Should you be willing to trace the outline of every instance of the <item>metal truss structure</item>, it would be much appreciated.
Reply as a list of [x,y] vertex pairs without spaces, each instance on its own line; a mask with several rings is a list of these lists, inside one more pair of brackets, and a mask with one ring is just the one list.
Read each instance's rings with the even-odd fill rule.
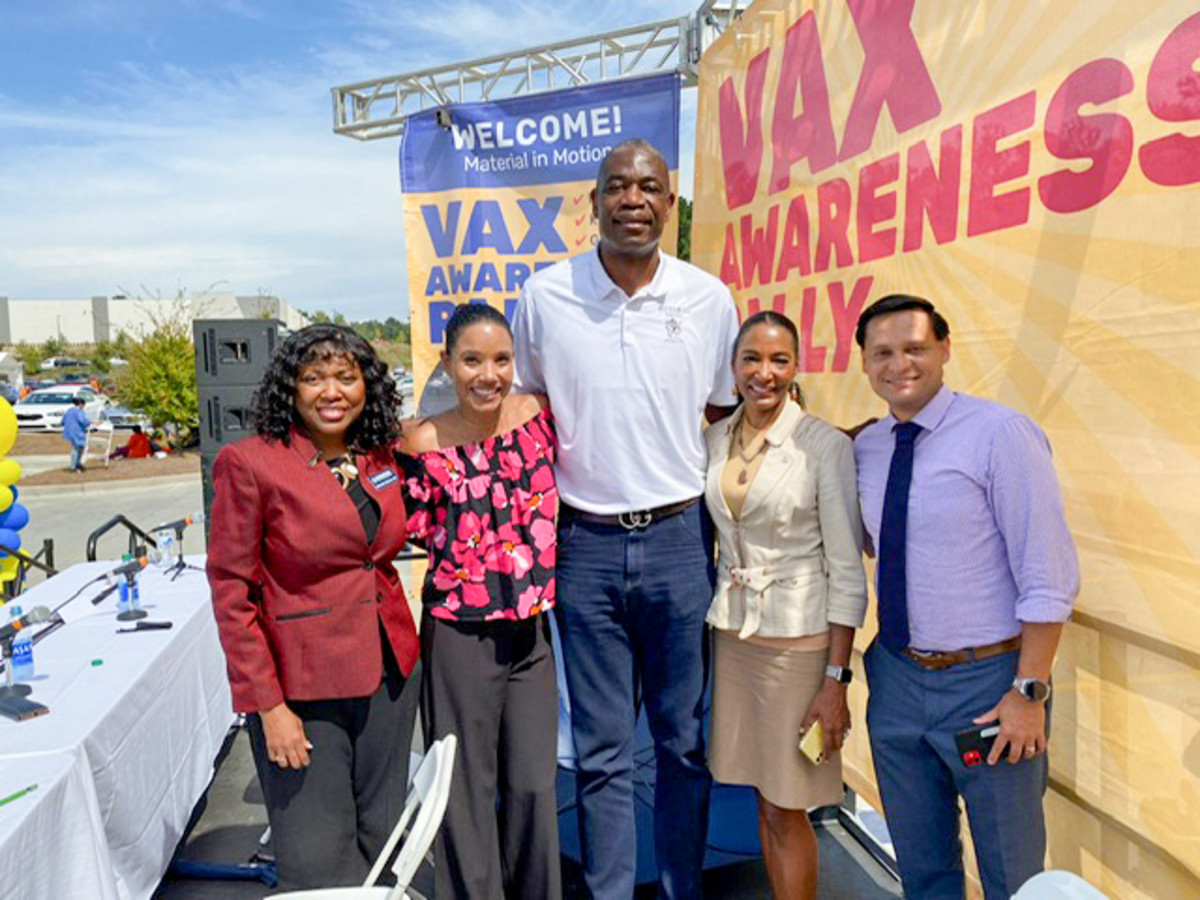
[[671,71],[680,72],[685,87],[695,85],[701,53],[749,6],[749,0],[706,0],[693,15],[616,30],[471,61],[397,75],[332,88],[334,132],[364,141],[403,135],[407,116],[422,110],[450,106],[457,103],[494,100]]

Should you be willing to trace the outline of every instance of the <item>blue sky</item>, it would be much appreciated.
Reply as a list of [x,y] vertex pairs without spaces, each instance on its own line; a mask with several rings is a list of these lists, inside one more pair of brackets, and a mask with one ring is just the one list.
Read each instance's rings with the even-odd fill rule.
[[[397,170],[398,138],[363,143],[333,134],[330,87],[691,13],[700,0],[391,0],[0,0],[0,296],[25,299],[70,298],[118,294],[172,297],[180,290],[227,290],[240,294],[273,293],[302,309],[338,309],[351,318],[407,317],[401,198]],[[685,91],[681,193],[690,196],[695,91]]]

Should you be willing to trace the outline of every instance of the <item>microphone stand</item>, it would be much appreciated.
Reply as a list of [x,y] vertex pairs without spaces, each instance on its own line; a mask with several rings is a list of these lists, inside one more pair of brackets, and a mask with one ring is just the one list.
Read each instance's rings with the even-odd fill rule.
[[[175,560],[170,566],[163,570],[164,574],[171,573],[169,580],[173,582],[188,569],[204,571],[199,567],[184,561],[183,538],[184,526],[176,526],[174,530],[174,540]],[[154,531],[156,535],[163,529],[158,529]],[[160,546],[164,542],[158,541]]]
[[131,621],[147,617],[148,613],[140,607],[140,600],[138,596],[135,572],[129,572],[125,574],[126,582],[126,594],[129,605],[127,609],[118,613],[116,618],[120,621]]

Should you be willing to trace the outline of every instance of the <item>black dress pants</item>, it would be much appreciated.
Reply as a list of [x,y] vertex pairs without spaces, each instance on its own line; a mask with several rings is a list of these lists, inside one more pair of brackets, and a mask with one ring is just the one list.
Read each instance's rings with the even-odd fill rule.
[[301,719],[312,747],[309,766],[299,770],[281,768],[268,760],[261,720],[256,713],[247,717],[253,755],[265,798],[282,889],[361,885],[400,816],[407,792],[410,749],[419,695],[420,665],[405,679],[389,652],[385,654],[385,675],[379,689],[370,697],[311,701],[288,701],[288,705]]
[[439,620],[425,614],[421,628],[422,657],[425,670],[421,694],[422,723],[427,743],[452,733],[458,737],[458,747],[449,802],[435,849],[436,900],[560,899],[561,891],[556,792],[557,691],[547,615],[526,620],[462,623]]

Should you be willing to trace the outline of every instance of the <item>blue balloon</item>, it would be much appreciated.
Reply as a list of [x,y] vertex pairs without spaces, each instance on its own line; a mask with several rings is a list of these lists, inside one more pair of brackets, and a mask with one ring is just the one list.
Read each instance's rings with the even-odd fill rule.
[[14,531],[18,531],[27,525],[30,519],[29,510],[22,505],[14,502],[8,509],[0,513],[0,529],[8,529]]
[[[7,528],[0,528],[0,546],[13,550],[18,550],[21,546],[21,537],[17,531]],[[7,552],[3,554],[7,557]]]

